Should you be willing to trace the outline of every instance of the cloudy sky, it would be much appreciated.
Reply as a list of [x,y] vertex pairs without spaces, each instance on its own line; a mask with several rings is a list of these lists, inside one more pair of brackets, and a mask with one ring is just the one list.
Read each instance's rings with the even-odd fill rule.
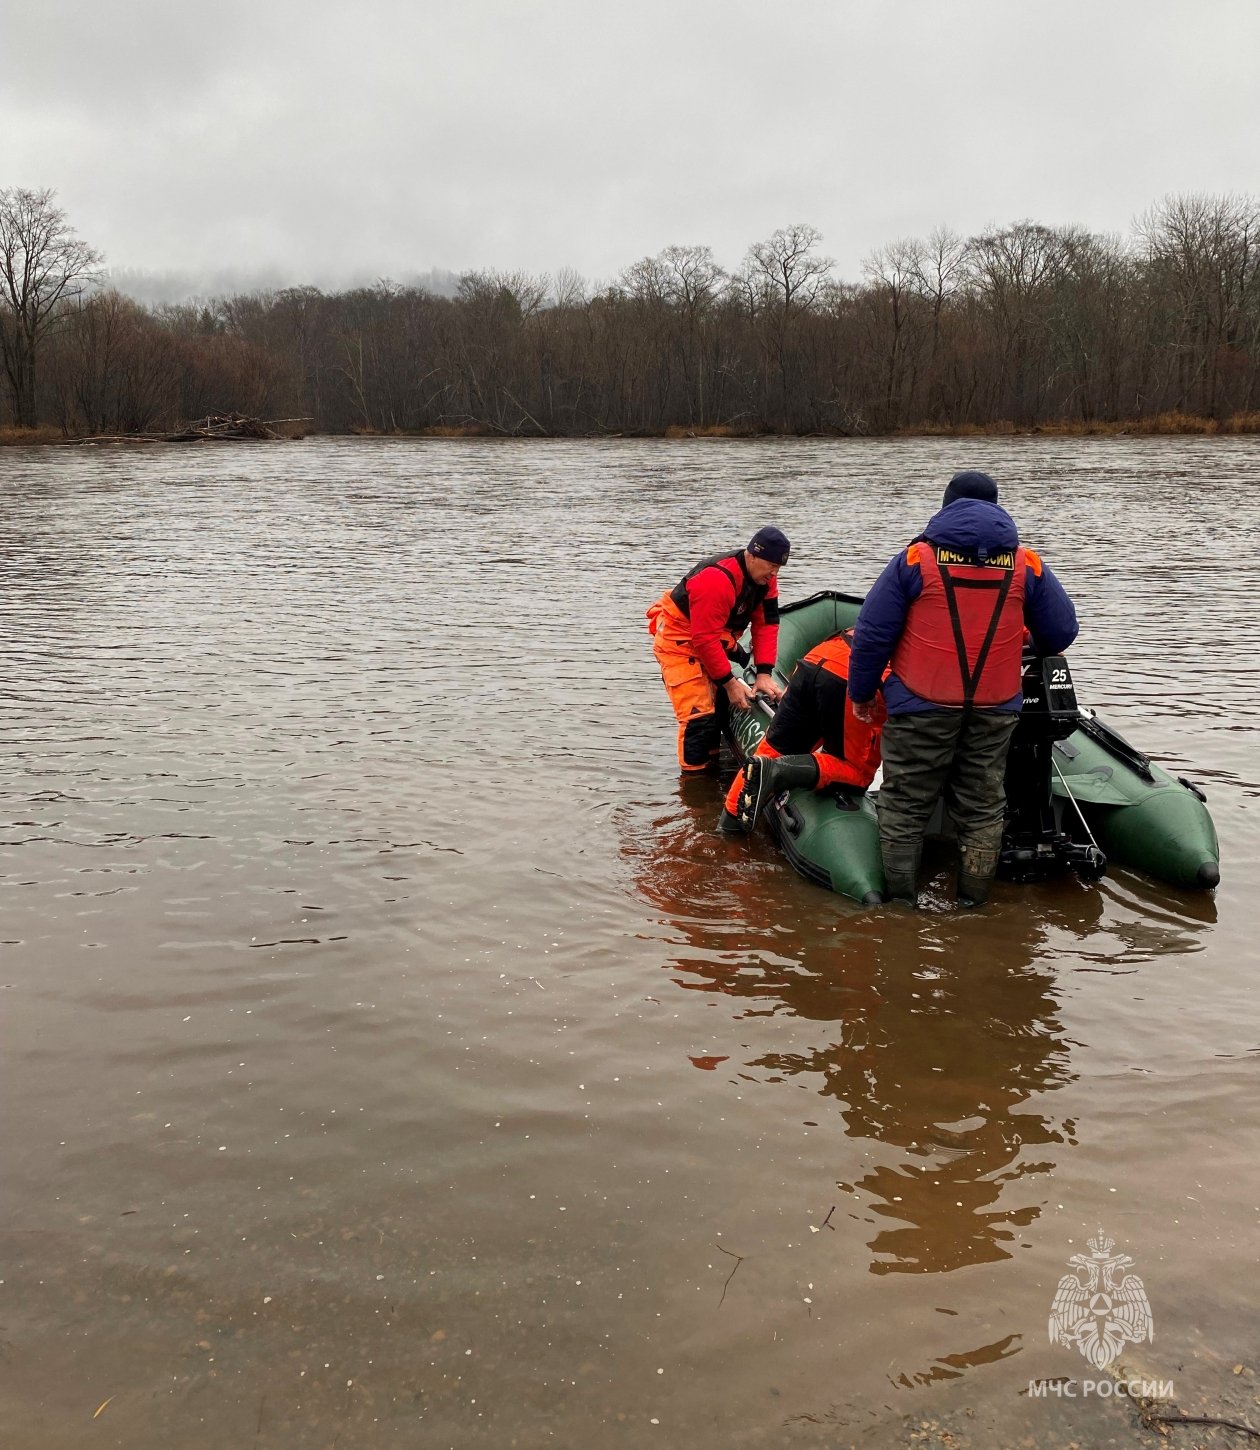
[[7,9],[0,52],[0,186],[52,187],[81,234],[117,269],[270,272],[291,282],[413,275],[433,268],[574,269],[598,281],[671,243],[710,244],[723,264],[736,265],[749,244],[794,221],[816,225],[842,276],[857,278],[862,258],[879,245],[945,223],[964,233],[1019,218],[1125,232],[1135,216],[1168,192],[1260,192],[1260,3],[1256,0],[1023,0],[543,0],[216,0],[43,0]]

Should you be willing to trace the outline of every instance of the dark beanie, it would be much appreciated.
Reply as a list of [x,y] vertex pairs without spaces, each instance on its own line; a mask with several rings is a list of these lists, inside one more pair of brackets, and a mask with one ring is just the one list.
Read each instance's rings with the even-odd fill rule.
[[783,532],[772,526],[764,526],[755,533],[747,547],[747,552],[755,556],[780,565],[787,563],[790,550],[790,542]]
[[998,489],[994,480],[987,474],[977,471],[964,471],[953,475],[944,492],[942,507],[946,506],[959,499],[976,499],[996,504],[998,499]]

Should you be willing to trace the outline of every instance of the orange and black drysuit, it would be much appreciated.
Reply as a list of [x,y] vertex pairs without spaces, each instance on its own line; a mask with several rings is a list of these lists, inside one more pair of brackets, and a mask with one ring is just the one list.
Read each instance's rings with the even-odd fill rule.
[[758,673],[770,674],[776,657],[779,613],[777,577],[759,585],[750,577],[742,549],[705,558],[647,610],[648,628],[654,639],[653,647],[678,723],[678,757],[683,772],[706,770],[721,746],[717,709],[718,690],[732,678],[732,658],[742,665],[749,657],[739,647],[740,636],[751,626],[752,654]]
[[[848,699],[848,678],[852,631],[847,629],[822,642],[799,660],[756,755],[772,757],[813,754],[818,766],[817,790],[841,784],[865,790],[870,784],[881,762],[880,725],[859,721]],[[735,816],[745,781],[745,772],[739,771],[726,798],[726,811]]]

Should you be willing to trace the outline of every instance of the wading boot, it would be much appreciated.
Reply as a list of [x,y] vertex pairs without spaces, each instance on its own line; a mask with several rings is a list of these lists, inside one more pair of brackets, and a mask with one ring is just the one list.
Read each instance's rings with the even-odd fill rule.
[[738,817],[745,830],[752,831],[765,804],[783,791],[799,787],[816,788],[819,778],[818,762],[812,754],[776,757],[753,756],[746,766],[746,784],[739,801]]
[[917,884],[922,848],[918,847],[908,848],[883,849],[882,855],[887,899],[917,909],[918,897]]
[[995,876],[998,859],[998,851],[981,847],[969,846],[961,849],[957,889],[957,899],[960,907],[974,907],[983,904],[987,899]]
[[731,812],[723,807],[717,825],[719,833],[727,836],[742,835],[746,834],[746,830],[739,816]]

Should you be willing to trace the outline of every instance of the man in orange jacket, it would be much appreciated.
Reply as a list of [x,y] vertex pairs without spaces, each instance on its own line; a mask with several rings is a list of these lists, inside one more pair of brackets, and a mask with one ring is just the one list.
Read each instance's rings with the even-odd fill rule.
[[653,637],[653,648],[678,724],[678,759],[684,775],[710,770],[721,746],[717,709],[719,689],[732,708],[747,709],[754,693],[733,671],[732,661],[743,664],[749,656],[739,648],[740,637],[750,628],[758,691],[776,702],[783,693],[772,677],[777,650],[778,620],[777,575],[791,552],[789,540],[780,530],[770,525],[757,530],[745,549],[714,555],[701,561],[647,610],[648,628]]
[[765,803],[783,791],[798,787],[820,790],[839,785],[860,793],[870,786],[881,761],[882,700],[876,694],[876,717],[872,722],[858,719],[847,696],[852,630],[844,630],[823,641],[800,660],[767,732],[745,770],[738,773],[728,793],[718,828],[728,834],[752,830]]

